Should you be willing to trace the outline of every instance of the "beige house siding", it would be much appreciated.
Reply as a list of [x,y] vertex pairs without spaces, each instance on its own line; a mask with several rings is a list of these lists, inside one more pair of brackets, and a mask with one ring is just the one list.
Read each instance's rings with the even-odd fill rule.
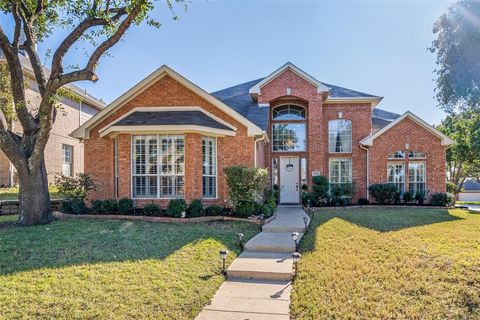
[[[68,99],[64,99],[57,110],[57,116],[45,150],[45,157],[49,184],[53,184],[55,180],[55,176],[61,173],[63,157],[62,148],[63,143],[73,147],[73,168],[72,170],[74,174],[83,172],[84,168],[84,147],[83,142],[70,136],[70,133],[98,112],[96,108],[83,102],[78,102]],[[16,183],[16,176],[10,171],[11,166],[9,161],[3,152],[0,151],[0,186],[9,186]],[[26,92],[28,103],[33,108],[38,107],[40,100],[40,96],[36,89],[36,85],[32,82]],[[19,133],[23,131],[21,125],[16,121],[12,128],[14,132]]]

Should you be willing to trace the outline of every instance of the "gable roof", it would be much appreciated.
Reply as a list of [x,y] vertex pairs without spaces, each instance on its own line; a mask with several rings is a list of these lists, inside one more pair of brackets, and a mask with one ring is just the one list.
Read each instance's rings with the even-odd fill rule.
[[464,192],[465,191],[480,191],[480,183],[478,180],[471,178],[467,178],[463,185]]
[[264,131],[258,126],[243,115],[208,93],[172,69],[165,65],[162,66],[131,88],[110,104],[103,110],[90,119],[77,129],[72,132],[72,136],[78,138],[89,138],[89,131],[92,127],[111,114],[126,103],[131,100],[160,79],[167,75],[171,77],[201,97],[215,106],[234,119],[243,124],[247,127],[247,132],[249,136],[262,135]]
[[455,142],[453,140],[438,130],[433,127],[417,116],[412,113],[408,111],[378,131],[368,136],[360,141],[360,144],[367,146],[372,146],[375,139],[399,123],[405,119],[408,118],[412,120],[441,139],[441,144],[447,146],[451,145]]
[[279,68],[266,77],[264,78],[249,89],[249,93],[254,97],[260,95],[261,87],[265,85],[275,78],[280,74],[287,70],[290,70],[302,78],[314,85],[317,89],[317,93],[329,92],[329,88],[324,84],[290,62],[287,62]]

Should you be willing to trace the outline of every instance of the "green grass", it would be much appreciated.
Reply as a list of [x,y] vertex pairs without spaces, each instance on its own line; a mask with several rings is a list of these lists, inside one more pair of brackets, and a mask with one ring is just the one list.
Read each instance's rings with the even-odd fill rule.
[[480,201],[456,201],[456,204],[467,204],[480,205]]
[[[18,191],[19,193],[18,187],[13,187],[11,188],[0,188],[0,201],[3,200],[17,200],[18,198]],[[49,186],[49,190],[50,196],[53,199],[57,199],[59,198],[58,189],[56,186]]]
[[471,214],[464,210],[428,209],[414,209],[402,208],[396,209],[366,208],[316,213],[309,232],[301,242],[302,256],[299,266],[299,273],[293,284],[291,311],[294,319],[480,319],[480,215]]
[[228,264],[239,252],[236,243],[236,233],[243,232],[248,239],[258,232],[258,226],[243,222],[221,222],[190,224],[172,224],[125,221],[74,220],[56,221],[48,225],[29,227],[21,227],[14,224],[15,216],[0,217],[0,319],[183,319],[193,319],[225,279],[220,274],[221,265],[218,251],[224,248],[229,249]]

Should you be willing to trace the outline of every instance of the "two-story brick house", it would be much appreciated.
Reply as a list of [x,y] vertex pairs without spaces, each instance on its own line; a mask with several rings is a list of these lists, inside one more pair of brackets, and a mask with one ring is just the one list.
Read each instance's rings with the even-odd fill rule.
[[401,191],[415,191],[445,192],[445,150],[453,141],[410,112],[400,115],[375,108],[382,98],[318,81],[291,63],[287,63],[267,77],[248,82],[210,94],[164,65],[121,96],[74,132],[73,136],[85,140],[85,171],[103,183],[91,198],[131,197],[140,201],[164,203],[170,198],[203,199],[205,203],[223,203],[228,194],[222,168],[235,165],[264,167],[269,169],[272,183],[279,186],[281,203],[299,203],[302,184],[311,185],[313,175],[325,175],[333,185],[355,182],[356,188],[354,199],[368,196],[367,186],[373,183],[387,182],[395,184]]
[[[80,126],[94,115],[105,107],[104,103],[73,84],[67,86],[73,93],[76,98],[72,99],[65,98],[58,104],[57,115],[50,137],[45,150],[45,158],[49,183],[54,183],[56,176],[60,174],[71,176],[78,173],[83,172],[84,158],[84,148],[83,143],[78,139],[71,136],[72,130]],[[34,77],[33,71],[26,56],[21,55],[20,58],[24,72],[24,76],[28,84],[26,87],[26,97],[29,102],[29,107],[33,108],[38,107],[40,101],[40,97]],[[4,153],[0,150],[0,186],[11,186],[16,184],[16,180],[15,169]],[[12,123],[12,131],[21,134],[23,129],[17,120]],[[0,63],[6,63],[5,58],[0,49]]]

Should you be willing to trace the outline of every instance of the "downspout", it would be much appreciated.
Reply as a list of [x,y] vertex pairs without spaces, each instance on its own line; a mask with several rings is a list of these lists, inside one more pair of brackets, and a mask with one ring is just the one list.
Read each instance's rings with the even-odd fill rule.
[[369,148],[362,145],[360,145],[360,148],[366,151],[366,199],[369,200],[369,189],[368,191],[369,183],[369,171],[370,173],[369,165]]
[[266,136],[265,132],[263,132],[260,138],[254,140],[254,167],[257,168],[257,142],[264,140],[266,137]]

